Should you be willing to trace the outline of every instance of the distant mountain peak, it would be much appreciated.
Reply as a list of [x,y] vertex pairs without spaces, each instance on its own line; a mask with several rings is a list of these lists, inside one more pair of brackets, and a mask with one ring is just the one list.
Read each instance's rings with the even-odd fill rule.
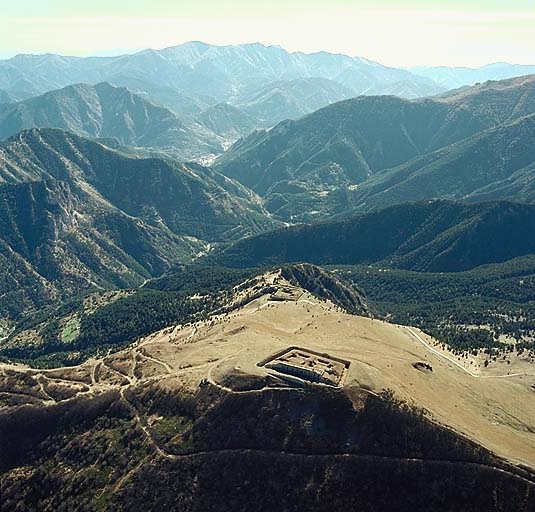
[[183,118],[163,106],[157,105],[124,87],[117,87],[106,81],[101,81],[97,85],[79,84],[70,85],[18,103],[8,105],[0,111],[0,139],[8,137],[27,128],[38,127],[53,127],[72,132],[84,137],[97,138],[115,138],[124,145],[147,147],[164,148],[183,159],[190,160],[208,153],[218,154],[223,151],[220,137],[188,118]]

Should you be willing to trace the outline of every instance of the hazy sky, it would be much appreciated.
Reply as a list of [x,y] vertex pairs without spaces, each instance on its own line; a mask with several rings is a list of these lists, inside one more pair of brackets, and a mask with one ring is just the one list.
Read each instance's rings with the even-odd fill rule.
[[19,53],[37,53],[52,52],[73,55],[82,55],[148,48],[161,48],[192,40],[200,40],[216,44],[233,44],[251,42],[278,44],[291,51],[300,50],[308,52],[323,50],[370,58],[389,65],[406,66],[425,64],[475,66],[493,62],[535,63],[535,0],[272,0],[265,2],[254,0],[0,0],[0,56],[6,57]]

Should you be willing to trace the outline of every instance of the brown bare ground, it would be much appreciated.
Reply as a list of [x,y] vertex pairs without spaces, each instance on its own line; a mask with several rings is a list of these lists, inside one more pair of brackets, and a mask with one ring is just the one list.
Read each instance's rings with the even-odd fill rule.
[[[220,385],[229,374],[266,376],[268,370],[257,366],[257,362],[286,347],[294,345],[344,358],[351,362],[344,384],[348,390],[361,388],[378,392],[389,387],[401,398],[413,402],[429,411],[435,420],[478,442],[508,460],[535,468],[535,380],[535,368],[524,361],[507,365],[501,373],[496,365],[490,369],[478,368],[477,372],[470,372],[455,362],[456,357],[438,347],[436,342],[417,330],[344,313],[332,304],[320,301],[308,293],[303,293],[298,300],[272,301],[266,295],[231,313],[191,326],[171,328],[151,335],[131,347],[103,360],[91,360],[74,371],[84,375],[93,374],[98,377],[91,387],[93,393],[112,387],[126,387],[152,381],[167,389],[196,389],[203,378]],[[432,366],[432,371],[421,372],[413,367],[414,362],[424,362]],[[66,377],[65,373],[56,370],[42,373],[50,379]],[[22,374],[32,371],[22,366],[17,369]],[[96,373],[91,371],[98,364]]]

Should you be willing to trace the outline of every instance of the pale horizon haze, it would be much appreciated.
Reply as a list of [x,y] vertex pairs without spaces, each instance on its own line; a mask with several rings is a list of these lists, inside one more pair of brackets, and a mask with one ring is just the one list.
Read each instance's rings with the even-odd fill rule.
[[181,1],[165,0],[95,1],[37,0],[20,0],[16,2],[0,0],[0,58],[7,58],[22,53],[58,53],[64,55],[115,55],[134,52],[147,48],[159,49],[194,40],[220,45],[259,42],[266,45],[278,45],[289,51],[317,52],[325,51],[363,57],[395,67],[430,66],[460,66],[475,67],[502,61],[518,64],[535,64],[535,2],[531,0],[444,1],[428,0],[386,1],[310,0],[272,0],[269,4],[240,0],[223,2],[214,0]]

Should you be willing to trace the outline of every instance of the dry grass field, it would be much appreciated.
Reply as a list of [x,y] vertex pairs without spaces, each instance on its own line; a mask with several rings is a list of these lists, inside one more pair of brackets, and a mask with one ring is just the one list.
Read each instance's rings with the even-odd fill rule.
[[453,355],[437,348],[434,342],[418,330],[345,313],[331,303],[322,301],[299,289],[286,300],[277,300],[265,295],[230,313],[198,324],[169,328],[146,337],[127,349],[98,360],[91,360],[78,367],[49,370],[37,370],[15,365],[0,365],[0,406],[8,407],[22,403],[53,403],[80,394],[97,394],[112,388],[124,389],[154,381],[164,389],[196,389],[204,378],[230,392],[247,393],[247,387],[235,388],[231,383],[244,379],[266,385],[289,385],[267,378],[269,369],[257,366],[258,362],[278,351],[294,345],[349,360],[350,366],[342,386],[349,391],[358,387],[374,393],[389,388],[398,396],[427,410],[434,420],[472,439],[512,462],[535,468],[535,368],[522,361],[488,369],[470,370]]

